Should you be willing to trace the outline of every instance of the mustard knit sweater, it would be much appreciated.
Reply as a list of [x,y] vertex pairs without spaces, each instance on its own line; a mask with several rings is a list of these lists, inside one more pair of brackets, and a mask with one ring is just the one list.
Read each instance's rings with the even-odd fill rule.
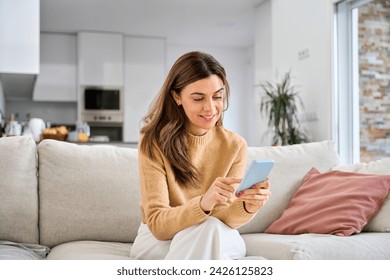
[[[244,175],[247,153],[247,145],[244,139],[220,126],[216,126],[202,136],[187,135],[189,144],[189,155],[193,164],[200,173],[198,186],[181,186],[176,181],[173,171],[168,161],[155,144],[154,153],[155,157],[151,159],[139,149],[139,168],[140,174],[142,222],[147,224],[154,236],[160,240],[168,240],[173,238],[175,234],[184,229],[202,222],[209,216],[200,208],[200,201],[202,196],[208,189],[217,177],[240,177]],[[232,228],[236,228],[248,222],[254,215],[249,213],[244,209],[242,201],[236,199],[234,196],[228,203],[217,205],[209,214],[219,219]]]

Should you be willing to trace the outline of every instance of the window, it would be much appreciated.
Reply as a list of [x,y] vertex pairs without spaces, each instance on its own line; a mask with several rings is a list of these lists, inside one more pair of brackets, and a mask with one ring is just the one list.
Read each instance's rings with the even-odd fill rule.
[[336,62],[337,98],[336,106],[337,122],[335,126],[336,137],[338,142],[341,159],[344,163],[352,163],[362,161],[369,161],[390,156],[390,61],[389,57],[390,49],[390,0],[345,0],[337,4],[336,15]]

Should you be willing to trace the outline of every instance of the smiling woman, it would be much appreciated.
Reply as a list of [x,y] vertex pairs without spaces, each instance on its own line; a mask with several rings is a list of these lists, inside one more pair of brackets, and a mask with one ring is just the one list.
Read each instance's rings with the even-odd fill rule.
[[224,87],[221,79],[216,75],[211,75],[210,77],[199,80],[185,87],[180,94],[174,91],[173,96],[178,106],[182,106],[185,113],[189,120],[187,123],[187,131],[192,134],[200,136],[205,134],[208,130],[216,125],[217,121],[221,119],[223,108]]
[[246,190],[238,198],[234,194],[245,170],[247,145],[244,139],[238,135],[225,129],[222,125],[223,112],[227,109],[230,91],[224,68],[213,56],[200,52],[190,52],[181,56],[173,65],[163,86],[144,119],[144,125],[142,129],[139,153],[142,222],[131,250],[131,257],[139,259],[236,259],[245,257],[246,251],[245,244],[236,229],[250,220],[268,199],[270,194],[268,181],[257,184]]

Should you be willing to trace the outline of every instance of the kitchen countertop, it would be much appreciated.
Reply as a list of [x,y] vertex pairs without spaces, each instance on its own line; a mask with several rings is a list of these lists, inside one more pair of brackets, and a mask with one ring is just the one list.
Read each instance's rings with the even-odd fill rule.
[[[117,141],[99,142],[91,142],[93,141],[85,142],[79,142],[65,141],[65,142],[78,144],[81,145],[111,145],[121,147],[138,148],[138,142],[131,142]],[[12,136],[8,136],[0,135],[0,137],[14,137]]]
[[[110,141],[108,142],[83,142],[85,143],[80,142],[76,142],[76,144],[85,145],[111,145],[121,147],[136,148],[138,147],[138,143],[136,142],[132,142],[114,141]],[[73,143],[75,142],[71,142],[69,143]]]

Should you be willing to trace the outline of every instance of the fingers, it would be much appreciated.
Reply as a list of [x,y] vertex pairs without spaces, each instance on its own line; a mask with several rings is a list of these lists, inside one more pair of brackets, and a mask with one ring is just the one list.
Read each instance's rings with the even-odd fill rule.
[[259,195],[243,195],[238,198],[243,201],[244,201],[245,208],[248,212],[253,213],[255,213],[266,204],[270,197],[271,193],[269,191],[267,194]]
[[235,185],[241,182],[241,180],[240,178],[230,177],[228,178],[217,178],[214,182],[215,185],[230,192],[234,192],[235,189],[234,186]]
[[258,183],[253,186],[252,188],[265,189],[269,189],[270,187],[270,185],[269,178],[265,179],[267,180]]
[[265,195],[269,194],[270,184],[268,177],[265,181],[261,182],[258,183],[252,186],[252,187],[242,191],[238,194],[235,196],[239,197],[245,194],[246,195],[254,195],[258,194],[261,195]]
[[229,185],[237,184],[241,182],[242,178],[234,177],[226,177],[228,178],[222,177],[220,177],[216,179],[215,182],[219,182]]
[[239,183],[242,178],[230,177],[228,178],[217,178],[213,183],[208,190],[203,196],[201,202],[201,209],[208,211],[212,210],[216,204],[220,203],[224,203],[231,199],[235,190],[234,185]]
[[251,212],[255,212],[260,208],[264,206],[265,204],[269,199],[271,195],[270,187],[270,183],[268,179],[264,181],[255,185],[250,188],[243,191],[236,195],[240,200],[244,201],[247,209]]
[[271,192],[267,189],[257,189],[252,192],[251,192],[250,189],[243,191],[236,195],[239,198],[246,201],[267,201],[271,195]]

